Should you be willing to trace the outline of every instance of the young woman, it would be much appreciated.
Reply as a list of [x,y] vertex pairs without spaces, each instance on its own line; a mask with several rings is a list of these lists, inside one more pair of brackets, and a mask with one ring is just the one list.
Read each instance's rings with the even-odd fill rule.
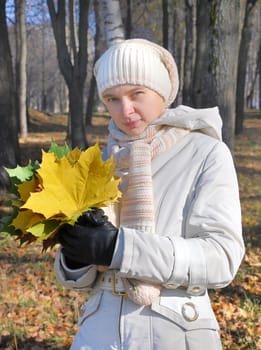
[[86,214],[82,220],[74,226],[66,225],[60,232],[61,248],[56,256],[55,269],[58,278],[66,287],[91,292],[79,322],[79,330],[72,345],[73,350],[101,349],[156,350],[221,350],[218,325],[211,307],[207,291],[210,288],[220,288],[230,284],[236,273],[244,253],[244,245],[241,230],[241,217],[237,179],[231,155],[227,147],[221,140],[221,119],[217,108],[193,109],[182,105],[174,109],[167,109],[176,97],[178,86],[178,76],[175,61],[167,50],[147,40],[131,39],[110,47],[95,64],[95,73],[99,95],[112,117],[109,128],[107,156],[113,156],[116,164],[117,175],[121,177],[120,188],[123,194],[120,201],[106,217],[101,209]]

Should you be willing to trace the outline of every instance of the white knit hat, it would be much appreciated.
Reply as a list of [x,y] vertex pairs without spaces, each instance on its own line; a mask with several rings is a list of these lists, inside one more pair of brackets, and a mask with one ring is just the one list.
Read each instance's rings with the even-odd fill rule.
[[107,89],[116,85],[129,84],[140,85],[145,86],[155,91],[164,98],[167,107],[173,102],[178,92],[179,82],[177,67],[174,59],[170,52],[158,45],[145,39],[129,39],[110,47],[99,59],[96,63],[94,69],[94,73],[96,78],[98,91],[100,97],[102,100],[102,93]]

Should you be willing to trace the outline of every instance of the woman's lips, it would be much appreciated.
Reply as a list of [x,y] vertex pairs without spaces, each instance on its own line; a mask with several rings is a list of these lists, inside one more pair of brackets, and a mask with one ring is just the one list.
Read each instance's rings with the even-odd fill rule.
[[135,120],[127,122],[124,124],[129,128],[131,129],[137,127],[140,121],[141,120]]

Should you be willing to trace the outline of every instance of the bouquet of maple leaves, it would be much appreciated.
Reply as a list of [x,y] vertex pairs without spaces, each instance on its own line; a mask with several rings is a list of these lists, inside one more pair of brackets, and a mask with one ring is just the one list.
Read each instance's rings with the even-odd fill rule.
[[23,167],[19,166],[13,169],[6,169],[11,182],[11,187],[10,191],[13,197],[11,204],[13,211],[11,216],[4,218],[4,227],[2,230],[16,236],[21,244],[25,243],[29,244],[37,240],[41,240],[43,245],[43,250],[53,247],[57,242],[57,233],[60,227],[65,223],[73,225],[83,213],[94,208],[99,208],[104,207],[116,201],[120,197],[120,193],[118,189],[119,179],[115,178],[114,173],[114,163],[112,158],[105,161],[102,160],[102,155],[98,143],[94,146],[90,147],[86,150],[82,151],[78,148],[71,149],[68,145],[60,146],[53,142],[48,152],[42,151],[42,159],[40,163],[37,161],[33,163],[30,161],[27,166]]

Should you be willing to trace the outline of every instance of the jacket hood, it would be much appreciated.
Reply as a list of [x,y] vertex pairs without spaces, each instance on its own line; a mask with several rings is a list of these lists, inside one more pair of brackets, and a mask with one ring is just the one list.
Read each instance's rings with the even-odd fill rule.
[[172,109],[167,109],[161,118],[156,120],[153,124],[156,125],[168,125],[188,129],[192,131],[197,131],[222,141],[222,120],[220,116],[218,107],[207,108],[201,109],[196,109],[183,105],[181,105],[176,108]]

